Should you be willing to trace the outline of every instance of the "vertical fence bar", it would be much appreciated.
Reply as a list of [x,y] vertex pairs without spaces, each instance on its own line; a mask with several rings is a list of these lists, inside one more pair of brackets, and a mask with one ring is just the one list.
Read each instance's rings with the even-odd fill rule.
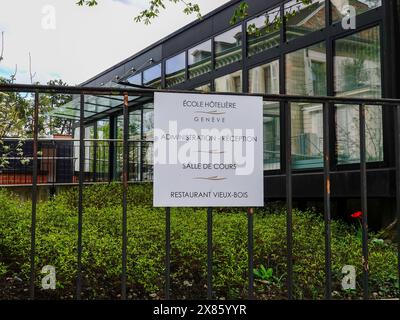
[[38,161],[38,129],[39,107],[39,92],[35,91],[34,103],[33,128],[33,149],[32,172],[32,190],[31,194],[32,200],[31,230],[31,240],[30,263],[30,298],[33,299],[35,298],[35,262],[36,240],[36,217],[37,195],[37,179],[38,171],[37,173]]
[[170,218],[170,209],[168,206],[166,209],[165,207],[166,219],[166,249],[166,255],[165,266],[166,270],[165,277],[166,277],[165,282],[165,299],[168,300],[170,299],[170,248],[171,250],[170,244],[171,238],[170,231],[171,233]]
[[78,202],[78,230],[77,269],[77,279],[76,296],[79,301],[81,299],[82,283],[82,235],[83,213],[83,195],[84,173],[85,149],[85,142],[84,113],[84,94],[80,94],[80,119],[79,152],[79,179]]
[[398,297],[400,300],[400,126],[400,106],[396,106],[395,111],[395,148],[396,170],[396,209],[397,231],[397,239],[398,259],[397,264],[398,262]]
[[323,143],[324,165],[324,210],[325,232],[325,299],[330,300],[331,298],[332,287],[331,285],[332,281],[331,260],[331,206],[330,199],[331,191],[330,168],[330,160],[329,117],[329,103],[324,103],[323,108]]
[[253,214],[254,212],[253,208],[249,208],[247,213],[248,219],[248,282],[249,280],[248,287],[248,299],[251,300],[254,298],[254,277],[253,273],[254,265],[254,253],[253,232],[254,218]]
[[212,237],[213,223],[212,208],[209,207],[207,210],[207,241],[208,245],[207,266],[207,299],[211,300],[213,295],[212,292],[212,266],[213,246]]
[[368,278],[369,267],[368,264],[368,234],[367,211],[367,186],[366,163],[366,147],[365,124],[365,105],[360,103],[359,108],[359,116],[360,150],[360,172],[361,194],[362,221],[362,253],[363,257],[362,261],[363,265],[363,297],[366,301],[369,297]]
[[127,278],[126,274],[127,262],[127,202],[128,180],[128,166],[129,148],[128,144],[129,134],[129,117],[128,94],[124,94],[123,119],[123,204],[122,227],[122,265],[121,288],[121,299],[126,301],[126,284]]
[[291,300],[293,299],[293,263],[292,254],[293,248],[292,225],[292,163],[291,140],[291,116],[290,103],[286,101],[285,124],[285,144],[286,166],[286,195],[287,217],[287,281],[288,299]]

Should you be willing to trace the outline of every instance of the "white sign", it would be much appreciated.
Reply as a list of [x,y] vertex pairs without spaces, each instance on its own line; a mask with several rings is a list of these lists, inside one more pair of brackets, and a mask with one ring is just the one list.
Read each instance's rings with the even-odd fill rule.
[[155,93],[154,102],[154,197],[153,206],[158,207],[252,207],[264,205],[263,181],[263,106],[262,97],[204,94]]

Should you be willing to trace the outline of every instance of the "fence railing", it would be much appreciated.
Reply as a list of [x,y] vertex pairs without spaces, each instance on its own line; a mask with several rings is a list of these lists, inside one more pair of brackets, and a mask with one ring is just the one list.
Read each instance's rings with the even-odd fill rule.
[[[39,138],[37,142],[38,146],[37,169],[37,181],[39,185],[71,185],[78,184],[79,167],[79,139],[72,139]],[[119,139],[84,139],[84,183],[122,181],[122,159],[123,141]],[[0,186],[20,186],[33,185],[33,139],[21,138],[3,138],[0,147]],[[146,181],[152,181],[152,164],[149,160],[152,154],[153,141],[129,140],[128,145],[129,150],[128,157],[129,171],[128,178],[129,182]],[[17,152],[18,147],[21,151]]]
[[[331,124],[330,117],[336,104],[345,105],[359,105],[360,177],[360,194],[362,214],[362,243],[361,247],[363,262],[363,299],[369,299],[369,270],[367,180],[365,118],[365,106],[383,106],[394,109],[396,177],[396,215],[399,222],[400,220],[400,100],[392,99],[368,99],[329,97],[320,97],[281,95],[263,95],[264,101],[278,101],[281,106],[281,115],[284,119],[284,136],[281,141],[284,146],[284,168],[280,169],[284,172],[286,191],[286,210],[287,292],[288,299],[293,299],[294,278],[293,261],[293,212],[292,145],[291,132],[292,128],[291,103],[297,103],[301,102],[322,104],[323,108],[323,183],[321,187],[324,191],[323,200],[324,204],[325,288],[325,299],[332,299],[332,261],[331,238],[331,165],[332,157]],[[121,169],[116,171],[121,177],[123,192],[121,202],[122,206],[121,295],[122,300],[127,298],[127,197],[128,183],[134,167],[130,167],[130,158],[131,146],[129,142],[129,96],[140,96],[152,98],[155,90],[146,89],[105,88],[9,85],[0,85],[0,92],[12,92],[21,91],[34,93],[33,131],[31,160],[32,190],[30,272],[30,298],[34,300],[36,287],[35,283],[36,267],[35,263],[36,245],[36,228],[37,190],[40,183],[40,161],[44,160],[39,152],[42,142],[38,139],[39,93],[67,93],[80,95],[80,103],[79,122],[80,132],[78,157],[72,156],[68,159],[70,167],[76,167],[77,181],[79,188],[77,238],[77,262],[76,267],[77,273],[76,298],[81,300],[82,286],[82,256],[83,250],[82,241],[83,215],[83,189],[86,179],[86,142],[84,133],[85,123],[85,94],[94,95],[98,94],[124,97],[123,110],[123,136],[120,147],[116,153],[119,153]],[[207,208],[207,298],[213,299],[212,279],[213,261],[213,213],[212,208]],[[254,298],[253,257],[253,209],[249,207],[247,211],[248,225],[248,285],[249,299]],[[170,297],[171,220],[170,213],[170,208],[166,208],[165,222],[166,227],[165,232],[166,239],[165,248],[165,299]],[[101,162],[96,162],[93,168],[101,169]],[[400,241],[398,241],[398,257],[400,261]],[[397,234],[400,235],[400,223],[397,223]],[[151,175],[151,170],[148,168],[143,171]],[[400,280],[400,262],[397,266]],[[95,180],[101,178],[100,174]],[[171,90],[167,92],[179,92]]]

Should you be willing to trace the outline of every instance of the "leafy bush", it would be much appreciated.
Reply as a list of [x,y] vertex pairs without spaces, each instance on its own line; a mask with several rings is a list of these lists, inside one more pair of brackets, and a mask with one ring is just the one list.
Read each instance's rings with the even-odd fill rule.
[[[83,297],[101,299],[118,298],[120,294],[122,235],[121,185],[117,184],[86,186],[84,194],[83,235]],[[75,295],[77,243],[77,190],[73,188],[60,193],[52,200],[39,203],[37,213],[36,258],[36,281],[39,298],[71,299]],[[165,236],[165,213],[162,208],[152,208],[152,194],[151,185],[130,185],[128,193],[128,249],[127,260],[128,298],[158,299],[163,297],[164,283]],[[204,209],[179,208],[171,210],[171,289],[173,298],[206,298],[207,260],[207,215]],[[248,274],[247,231],[247,216],[241,209],[231,209],[213,213],[213,288],[217,298],[237,299],[247,297]],[[31,206],[30,202],[22,202],[4,190],[0,190],[0,283],[12,282],[12,295],[7,286],[0,286],[0,297],[26,298],[29,279]],[[300,212],[295,210],[293,214],[293,261],[296,299],[323,299],[324,287],[324,222],[320,215],[312,211]],[[256,296],[261,299],[277,299],[286,297],[286,217],[284,211],[277,209],[272,213],[266,209],[257,209],[254,215],[254,264],[257,271],[263,268],[272,274],[268,280],[255,282]],[[332,221],[332,256],[333,286],[336,298],[359,298],[362,293],[362,272],[361,241],[355,228],[338,221]],[[374,239],[375,235],[370,234],[370,286],[375,297],[394,297],[397,292],[397,252],[393,244]],[[354,293],[344,292],[340,289],[342,267],[347,264],[354,265],[357,270],[357,289]],[[57,290],[40,290],[41,268],[46,265],[55,265],[57,274]],[[21,285],[6,279],[20,279]]]

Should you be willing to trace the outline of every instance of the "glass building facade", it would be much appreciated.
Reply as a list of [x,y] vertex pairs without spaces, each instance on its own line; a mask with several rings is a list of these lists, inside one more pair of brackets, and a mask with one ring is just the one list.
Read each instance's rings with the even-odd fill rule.
[[[246,92],[254,94],[284,94],[306,96],[330,96],[372,98],[384,97],[383,82],[383,2],[368,0],[313,0],[306,2],[287,0],[269,7],[267,3],[263,4],[263,8],[234,25],[227,24],[214,33],[193,31],[191,42],[191,30],[184,31],[187,45],[177,38],[175,50],[173,34],[169,44],[160,50],[160,56],[134,73],[121,78],[132,85],[141,85],[154,88],[196,90],[204,92]],[[321,170],[323,166],[323,148],[322,105],[317,103],[299,103],[290,104],[291,116],[292,165],[294,170]],[[332,133],[331,146],[334,156],[333,163],[338,167],[359,164],[358,106],[333,105],[329,112],[330,119],[335,125]],[[130,116],[130,137],[132,141],[132,179],[151,178],[153,119],[152,104],[133,107]],[[283,123],[285,108],[281,103],[264,101],[264,171],[274,173],[284,169],[284,149],[281,142],[284,137]],[[385,162],[384,131],[384,107],[367,106],[366,117],[367,161],[378,165]],[[120,113],[99,122],[91,129],[96,137],[122,138],[122,118]],[[112,173],[115,179],[119,178],[122,162],[122,150],[117,149],[113,159],[114,170],[104,164],[109,154],[105,153],[97,156],[97,171],[99,176]],[[342,24],[346,17],[347,3],[353,8],[357,21],[356,30],[345,29]],[[210,26],[209,30],[219,29]]]

